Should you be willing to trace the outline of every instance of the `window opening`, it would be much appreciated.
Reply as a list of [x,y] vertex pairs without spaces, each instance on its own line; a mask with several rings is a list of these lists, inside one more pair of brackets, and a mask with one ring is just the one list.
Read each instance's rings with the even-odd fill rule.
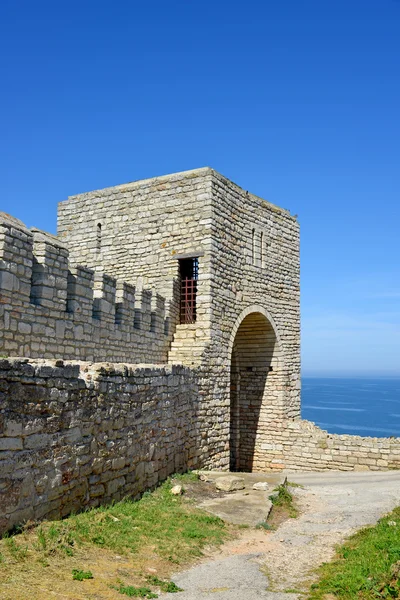
[[198,258],[183,259],[179,260],[180,286],[180,324],[186,324],[195,323],[196,319],[196,301],[198,281],[198,271],[199,267]]
[[252,247],[251,251],[252,255],[251,257],[252,265],[256,264],[255,263],[255,229],[252,229]]
[[261,267],[264,268],[264,235],[262,231],[260,234],[260,255]]
[[97,226],[97,234],[96,238],[97,244],[97,250],[100,250],[101,248],[101,244],[102,238],[101,240],[102,234],[102,227],[101,223],[98,223]]
[[169,317],[166,317],[164,321],[164,335],[168,336],[169,334]]

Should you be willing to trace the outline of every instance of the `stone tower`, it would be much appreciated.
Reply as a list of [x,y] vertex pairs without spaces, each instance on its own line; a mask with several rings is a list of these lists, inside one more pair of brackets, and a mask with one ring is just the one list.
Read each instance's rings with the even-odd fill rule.
[[242,470],[271,468],[270,443],[285,420],[300,417],[300,355],[299,228],[297,220],[287,211],[249,193],[210,168],[204,168],[114,187],[74,196],[59,204],[58,221],[58,236],[68,249],[71,263],[84,265],[136,286],[138,297],[144,289],[155,290],[165,298],[167,320],[164,333],[168,338],[167,362],[187,365],[198,372],[201,398],[198,422],[200,440],[199,455],[208,457],[204,465]]

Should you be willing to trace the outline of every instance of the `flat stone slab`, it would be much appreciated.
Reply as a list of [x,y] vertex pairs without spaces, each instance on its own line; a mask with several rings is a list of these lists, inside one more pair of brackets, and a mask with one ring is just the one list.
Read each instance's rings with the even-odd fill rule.
[[225,521],[237,525],[243,525],[256,526],[267,519],[272,507],[272,502],[269,500],[267,492],[254,491],[253,494],[240,492],[223,497],[205,501],[198,507],[219,517]]
[[[274,488],[283,483],[286,479],[285,475],[273,473],[237,473],[228,475],[226,472],[216,471],[202,471],[198,474],[203,474],[210,483],[213,482],[218,483],[218,481],[228,477],[239,477],[243,480],[244,488],[238,491],[226,493],[220,497],[206,500],[198,504],[199,507],[219,517],[225,521],[237,525],[242,525],[255,526],[267,519],[271,510],[272,506],[269,496],[272,492]],[[253,489],[253,485],[260,482],[268,484],[268,490],[258,490]]]
[[199,476],[204,476],[207,481],[214,482],[221,478],[229,476],[236,476],[244,479],[245,487],[246,489],[250,489],[255,483],[262,482],[267,482],[272,490],[275,487],[282,484],[286,481],[286,474],[279,472],[260,472],[258,473],[254,472],[250,473],[244,472],[212,471],[205,470],[198,470],[197,472]]

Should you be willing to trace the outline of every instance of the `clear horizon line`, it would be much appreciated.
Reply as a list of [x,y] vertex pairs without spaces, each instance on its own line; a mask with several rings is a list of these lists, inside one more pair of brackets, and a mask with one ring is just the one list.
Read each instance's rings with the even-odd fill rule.
[[300,377],[319,378],[317,377],[328,378],[357,378],[372,379],[381,378],[396,379],[400,379],[400,373],[378,373],[374,374],[368,373],[362,373],[358,372],[352,373],[347,372],[343,373],[339,372],[335,373],[329,372],[302,372]]

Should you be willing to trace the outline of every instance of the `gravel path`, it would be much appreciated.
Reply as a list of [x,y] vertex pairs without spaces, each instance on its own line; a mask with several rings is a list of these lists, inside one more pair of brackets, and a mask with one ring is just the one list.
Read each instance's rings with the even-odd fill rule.
[[[293,591],[304,589],[312,579],[312,571],[320,564],[332,558],[335,545],[343,541],[349,534],[366,525],[373,524],[384,514],[400,504],[400,472],[360,472],[298,473],[288,474],[289,481],[301,484],[305,488],[293,488],[302,514],[296,519],[290,519],[282,524],[277,531],[271,533],[255,529],[245,529],[239,539],[225,544],[220,551],[201,564],[173,577],[173,581],[185,590],[175,600],[254,600],[258,599],[281,600],[295,600],[301,596]],[[161,594],[160,598],[172,598],[171,594]]]

